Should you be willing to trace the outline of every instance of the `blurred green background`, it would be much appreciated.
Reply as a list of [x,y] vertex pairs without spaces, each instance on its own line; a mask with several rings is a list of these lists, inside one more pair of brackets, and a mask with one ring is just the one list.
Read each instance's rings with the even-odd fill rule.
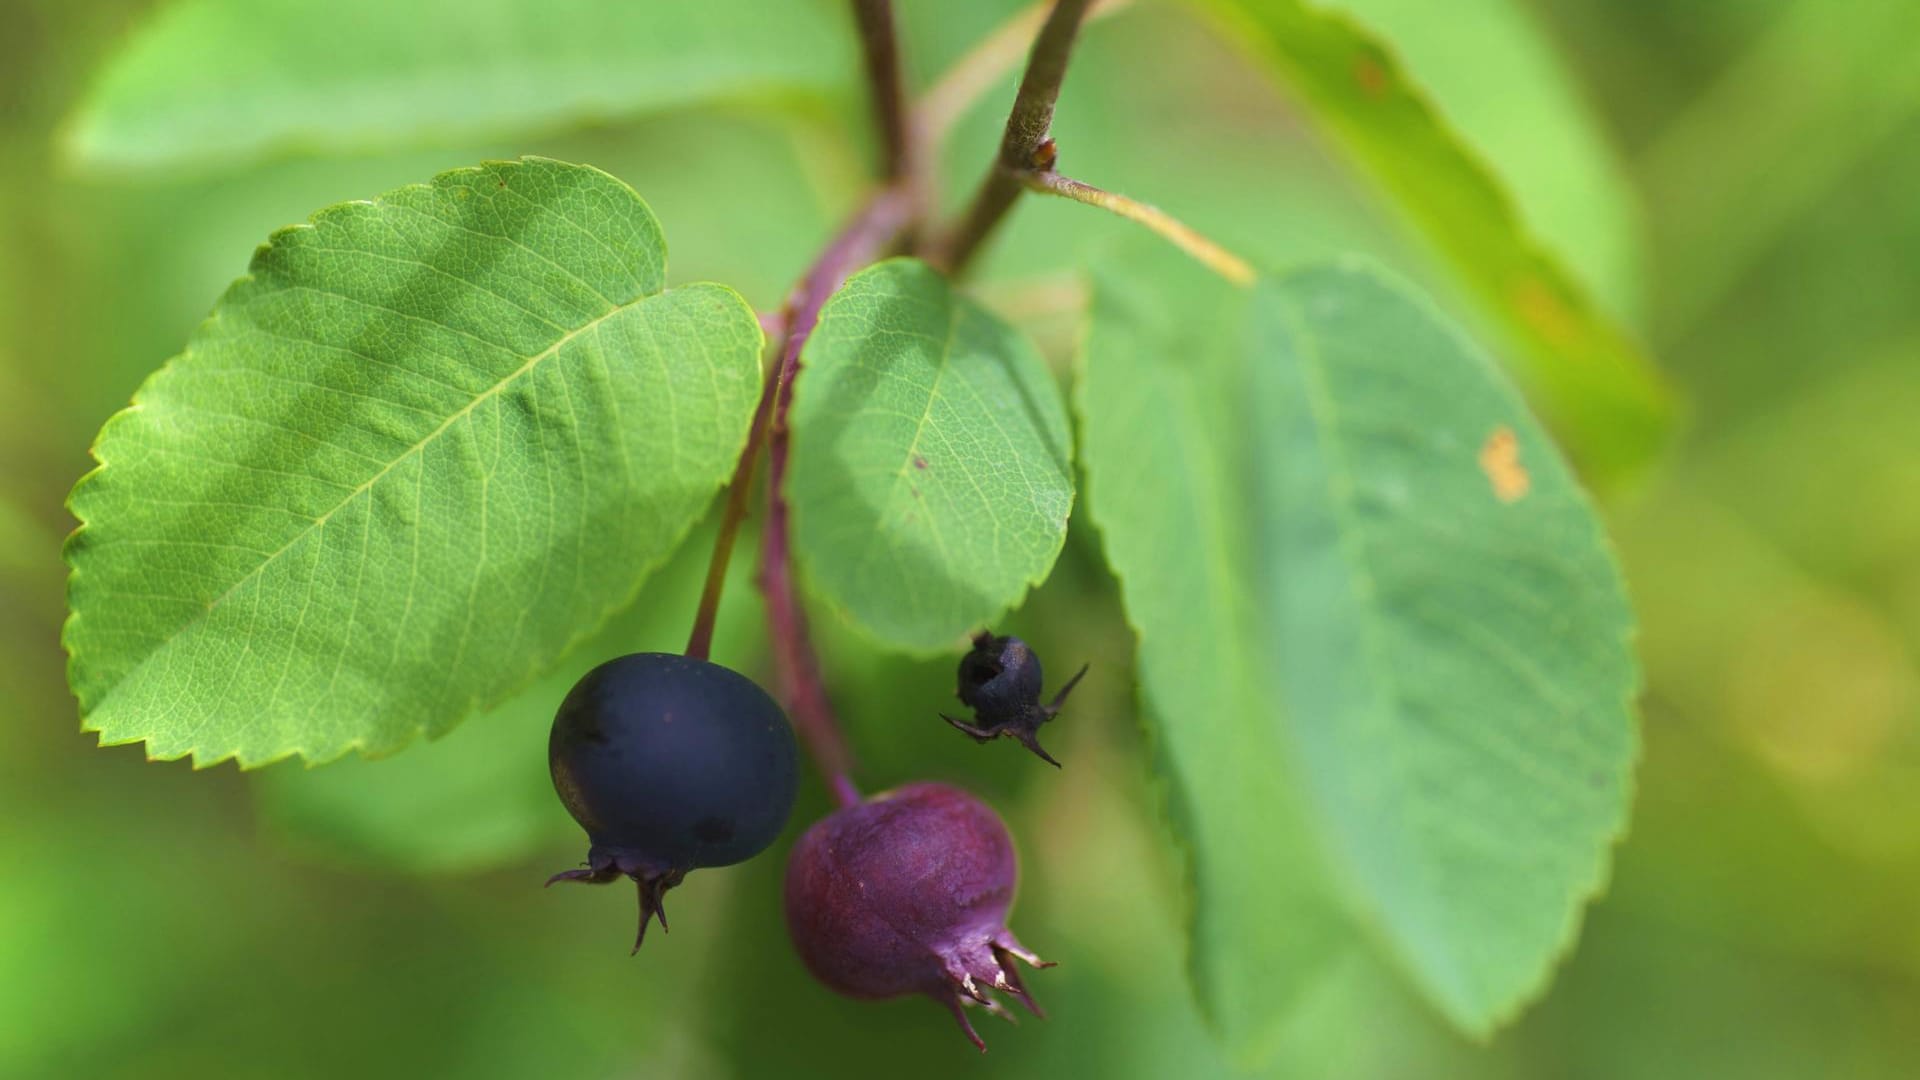
[[[1031,980],[1052,1020],[984,1030],[993,1053],[975,1056],[934,1005],[848,1003],[809,983],[783,939],[778,855],[695,877],[676,895],[674,932],[627,958],[634,899],[626,889],[541,891],[544,875],[579,861],[584,843],[548,789],[542,751],[551,700],[594,657],[679,643],[705,554],[698,536],[628,615],[528,698],[385,762],[194,771],[82,736],[61,669],[63,501],[97,428],[186,337],[271,228],[481,158],[537,153],[601,165],[654,205],[674,245],[674,280],[721,279],[771,308],[860,191],[867,152],[856,88],[786,107],[710,106],[520,139],[140,176],[82,170],[59,153],[61,125],[98,65],[152,13],[148,0],[0,0],[0,700],[9,752],[0,757],[0,1076],[575,1076],[1232,1075],[1197,1016],[1182,978],[1180,885],[1132,712],[1127,638],[1093,540],[1078,525],[1056,576],[1011,622],[1049,657],[1095,664],[1049,745],[1069,766],[1057,775],[1003,745],[975,752],[932,718],[951,693],[951,662],[905,663],[822,626],[823,647],[869,786],[933,775],[972,785],[1004,809],[1024,851],[1017,932],[1060,966]],[[1514,183],[1540,179],[1547,232],[1605,305],[1636,328],[1689,401],[1690,420],[1663,469],[1609,510],[1639,609],[1648,679],[1638,802],[1608,890],[1546,998],[1484,1047],[1462,1042],[1380,968],[1345,969],[1302,1011],[1269,1075],[1348,1077],[1905,1077],[1920,1075],[1920,396],[1920,81],[1912,0],[1540,0],[1460,5],[1408,42],[1417,75],[1471,104],[1483,59],[1442,45],[1473,19],[1517,11],[1549,40],[1608,160],[1566,179],[1565,133],[1530,128],[1528,109],[1491,110],[1479,128]],[[1180,11],[1146,3],[1088,29],[1056,125],[1077,176],[1150,199],[1265,261],[1364,250],[1446,286],[1384,205],[1217,34]],[[1069,268],[1125,229],[1080,207],[1027,200],[988,266],[980,291],[1061,356],[1074,336]],[[1015,6],[902,4],[912,75],[923,83]],[[962,121],[944,172],[957,199],[988,157],[1004,89]],[[738,574],[721,625],[719,659],[765,670],[750,583]],[[1421,4],[1355,1],[1387,26],[1417,26]],[[810,777],[794,829],[828,804]]]

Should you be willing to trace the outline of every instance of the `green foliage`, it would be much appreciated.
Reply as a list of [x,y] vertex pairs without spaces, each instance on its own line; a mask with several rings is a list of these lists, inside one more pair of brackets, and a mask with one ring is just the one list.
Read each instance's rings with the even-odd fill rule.
[[[1261,1057],[1344,944],[1316,860],[1263,671],[1252,643],[1257,630],[1245,578],[1250,562],[1243,486],[1235,481],[1245,427],[1236,414],[1242,391],[1232,326],[1244,320],[1245,295],[1201,281],[1160,259],[1169,276],[1099,275],[1075,392],[1088,504],[1138,638],[1141,698],[1192,877],[1192,970],[1204,1007],[1230,1046],[1242,1057]],[[1177,300],[1164,295],[1175,280],[1185,285]]]
[[944,649],[1003,614],[1046,576],[1063,545],[1073,494],[1069,435],[1064,405],[1043,360],[1024,335],[954,291],[941,275],[916,260],[892,260],[855,275],[827,304],[803,354],[791,418],[794,435],[790,483],[796,549],[817,593],[886,645],[917,651]]
[[557,0],[531,5],[513,0],[345,0],[322,4],[291,0],[184,0],[162,8],[102,70],[65,132],[67,154],[85,166],[106,169],[197,167],[246,161],[287,151],[336,152],[545,130],[711,101],[834,93],[849,84],[854,56],[837,13],[816,0],[765,5],[742,0],[703,0],[699,4],[629,3],[622,0]]
[[1575,456],[1598,482],[1617,482],[1644,470],[1665,441],[1675,411],[1669,389],[1627,333],[1588,300],[1579,284],[1544,250],[1500,183],[1436,113],[1420,89],[1408,81],[1389,48],[1343,16],[1325,13],[1293,0],[1210,0],[1209,7],[1280,74],[1312,115],[1389,196],[1396,210],[1426,237],[1511,346],[1508,358],[1525,388]]
[[[1101,270],[1078,404],[1089,504],[1039,588],[1010,583],[994,625],[1032,640],[1054,674],[1093,664],[1048,741],[1067,769],[958,740],[933,714],[951,701],[957,622],[914,656],[878,647],[865,621],[814,619],[828,686],[869,791],[923,776],[964,782],[1006,814],[1023,858],[1015,928],[1058,967],[1030,980],[1051,1019],[986,1033],[1004,1076],[1671,1077],[1911,1074],[1920,970],[1908,942],[1920,879],[1915,455],[1902,418],[1917,402],[1911,268],[1920,246],[1914,66],[1900,64],[1910,3],[1677,5],[1505,0],[1215,0],[1231,35],[1179,4],[1133,4],[1085,29],[1056,122],[1064,169],[1164,207],[1265,267],[1365,252],[1417,280],[1505,362],[1596,482],[1636,471],[1669,405],[1622,342],[1644,334],[1702,408],[1642,498],[1610,509],[1641,607],[1650,710],[1631,841],[1607,868],[1633,742],[1614,576],[1554,453],[1473,352],[1375,277],[1321,269],[1235,294],[1165,259],[1142,277],[1100,253],[1134,226],[1066,202],[1024,198],[966,290],[1056,362],[1077,344],[1080,269]],[[623,548],[599,581],[609,616],[560,614],[580,643],[420,753],[198,775],[76,736],[59,661],[58,504],[100,419],[188,332],[246,244],[312,208],[469,162],[530,152],[601,165],[642,191],[676,239],[678,280],[721,279],[771,309],[871,180],[846,3],[298,0],[43,0],[0,28],[0,713],[20,719],[0,774],[0,844],[35,872],[1,877],[0,1057],[4,1076],[539,1074],[559,1059],[587,1075],[961,1076],[979,1063],[925,1001],[848,1002],[811,982],[784,941],[777,857],[695,876],[677,893],[675,931],[629,961],[632,890],[539,890],[583,839],[553,799],[538,752],[555,698],[576,673],[612,652],[680,646],[710,540],[696,528],[627,603],[649,547]],[[896,5],[911,82],[922,86],[1025,0]],[[1004,124],[1009,72],[926,159],[944,213],[969,196]],[[768,683],[743,549],[720,617],[716,656]],[[1536,991],[1600,876],[1615,878],[1550,993],[1491,1042],[1470,1037]],[[93,625],[145,623],[157,605],[124,567],[120,594],[77,592]],[[169,415],[170,431],[250,461],[263,436]],[[249,374],[219,391],[219,409],[248,417],[296,407]],[[1616,183],[1582,90],[1631,154],[1631,196]],[[114,484],[178,470],[127,443],[102,482]],[[1527,696],[1567,682],[1575,643],[1591,666],[1560,712]],[[99,171],[146,167],[204,174],[145,186],[100,182]],[[229,507],[166,526],[221,544]],[[202,573],[151,546],[138,559],[146,576]],[[415,663],[398,694],[428,698],[447,673]],[[1552,559],[1592,572],[1570,589],[1539,550],[1549,528]],[[487,582],[478,593],[517,619],[530,605]],[[473,593],[461,584],[418,594],[459,610]],[[809,779],[794,830],[828,808]],[[314,612],[355,585],[316,577]],[[147,8],[97,80],[87,70]],[[1634,258],[1642,216],[1658,282]],[[450,549],[479,535],[441,516]]]
[[1615,316],[1636,314],[1642,306],[1639,214],[1624,172],[1575,76],[1525,0],[1460,0],[1440,6],[1422,0],[1329,0],[1321,6],[1348,14],[1387,45],[1403,66],[1406,77],[1429,97],[1437,117],[1456,130],[1469,152],[1483,159],[1513,202],[1518,216]]
[[[558,860],[578,859],[582,832],[556,801],[546,759],[547,737],[559,702],[583,674],[600,663],[626,653],[683,649],[689,620],[697,605],[715,530],[709,524],[693,531],[632,602],[522,692],[454,730],[424,753],[408,753],[375,760],[348,758],[319,769],[289,763],[252,774],[264,823],[278,840],[331,861],[407,874],[466,873],[506,866],[544,851],[558,851]],[[712,658],[737,670],[751,670],[764,646],[764,624],[752,584],[752,550],[738,551],[720,609],[722,631],[715,640]]]
[[83,526],[69,544],[71,678],[88,726],[109,743],[146,740],[151,755],[255,765],[294,753],[322,762],[352,750],[387,753],[503,699],[624,602],[686,532],[733,467],[757,396],[760,334],[752,312],[730,290],[705,284],[664,291],[665,243],[647,206],[617,180],[590,168],[534,159],[456,171],[369,202],[344,204],[273,237],[188,346],[102,432],[94,450],[101,466],[77,485],[70,504]]
[[1483,1035],[1535,992],[1572,938],[1580,907],[1599,890],[1609,849],[1624,827],[1635,742],[1631,704],[1640,682],[1628,644],[1633,618],[1595,513],[1554,447],[1489,361],[1425,306],[1376,272],[1341,267],[1263,285],[1255,299],[1250,372],[1257,460],[1269,463],[1255,513],[1265,559],[1258,576],[1272,636],[1266,655],[1334,847],[1368,909],[1417,981],[1463,1029]]
[[[1303,829],[1326,856],[1337,893],[1444,1013],[1467,1032],[1485,1033],[1535,991],[1567,944],[1624,821],[1637,673],[1626,644],[1631,617],[1595,517],[1557,453],[1495,368],[1427,308],[1375,271],[1339,266],[1260,284],[1250,301],[1248,337],[1231,310],[1134,281],[1102,279],[1088,336],[1079,402],[1091,504],[1140,639],[1143,686],[1197,875],[1195,965],[1212,1012],[1232,1039],[1256,1049],[1310,973],[1298,955],[1329,935],[1305,918],[1272,914],[1310,905],[1310,864],[1292,833]],[[1195,350],[1212,325],[1214,348]]]

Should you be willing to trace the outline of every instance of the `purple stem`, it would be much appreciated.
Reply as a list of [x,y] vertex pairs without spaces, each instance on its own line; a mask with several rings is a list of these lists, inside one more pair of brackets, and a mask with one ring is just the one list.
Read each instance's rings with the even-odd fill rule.
[[840,805],[852,806],[861,800],[851,777],[852,759],[826,691],[792,573],[789,507],[783,490],[789,458],[788,418],[803,349],[827,300],[853,272],[876,259],[913,220],[914,198],[904,186],[891,186],[876,194],[819,256],[800,281],[787,304],[786,336],[776,377],[768,386],[775,402],[767,431],[769,463],[769,507],[761,550],[759,583],[765,597],[777,677],[795,727]]

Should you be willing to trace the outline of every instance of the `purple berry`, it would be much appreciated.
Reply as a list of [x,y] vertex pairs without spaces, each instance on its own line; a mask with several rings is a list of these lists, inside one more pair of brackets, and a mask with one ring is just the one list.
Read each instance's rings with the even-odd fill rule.
[[1009,1016],[987,990],[1000,990],[1042,1016],[1011,963],[1015,957],[1035,967],[1051,967],[1025,948],[1004,925],[1016,888],[1017,860],[1008,830],[989,807],[963,790],[939,783],[917,783],[889,791],[834,813],[813,825],[794,847],[788,865],[784,898],[791,937],[806,966],[821,983],[852,998],[877,999],[920,993],[950,1008],[968,1038],[984,1052],[985,1046],[962,1008],[978,1004],[994,1015]]
[[594,668],[571,689],[555,716],[549,744],[550,768],[557,793],[591,840],[587,869],[566,871],[548,880],[605,883],[626,875],[639,886],[641,913],[636,952],[653,917],[667,927],[662,897],[692,869],[737,864],[766,848],[785,827],[796,793],[796,744],[782,709],[753,680],[720,665],[676,654],[644,653],[621,657]]

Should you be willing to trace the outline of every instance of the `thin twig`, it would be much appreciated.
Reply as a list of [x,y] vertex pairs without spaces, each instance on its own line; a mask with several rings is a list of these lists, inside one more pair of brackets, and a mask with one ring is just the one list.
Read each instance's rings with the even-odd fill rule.
[[934,260],[953,274],[960,274],[1023,190],[1023,173],[1050,165],[1048,132],[1078,29],[1093,0],[1057,0],[1036,39],[997,154],[960,226],[943,242]]
[[1029,190],[1063,197],[1103,209],[1145,226],[1172,243],[1220,276],[1237,285],[1250,285],[1256,276],[1253,267],[1245,260],[1158,208],[1082,182],[1052,171],[1031,171],[1023,174],[1022,181]]
[[[920,97],[913,110],[911,127],[917,146],[931,148],[941,146],[954,125],[1031,50],[1034,37],[1046,18],[1051,5],[1043,1],[1012,15],[951,64]],[[1083,25],[1125,9],[1132,0],[1096,0],[1085,15]]]
[[902,83],[900,58],[890,0],[852,0],[853,11],[859,30],[876,123],[882,146],[882,177],[890,183],[906,179],[911,169],[911,150],[907,122],[907,111]]
[[1001,77],[1029,51],[1035,35],[1047,15],[1048,5],[1043,2],[1022,10],[1009,18],[949,66],[921,96],[914,108],[914,126],[923,146],[938,146],[961,116],[998,83]]
[[1057,0],[1035,43],[1003,136],[999,158],[1001,165],[1013,169],[1029,167],[1033,154],[1048,136],[1055,108],[1079,26],[1091,4],[1091,0]]
[[873,260],[910,224],[914,208],[913,195],[902,186],[886,188],[871,200],[827,248],[804,276],[788,302],[787,332],[778,369],[773,411],[768,425],[769,503],[761,551],[759,583],[765,596],[777,676],[793,723],[841,806],[856,804],[861,797],[851,778],[852,759],[829,700],[792,574],[789,511],[784,489],[789,453],[787,420],[803,348],[825,303],[851,273]]

